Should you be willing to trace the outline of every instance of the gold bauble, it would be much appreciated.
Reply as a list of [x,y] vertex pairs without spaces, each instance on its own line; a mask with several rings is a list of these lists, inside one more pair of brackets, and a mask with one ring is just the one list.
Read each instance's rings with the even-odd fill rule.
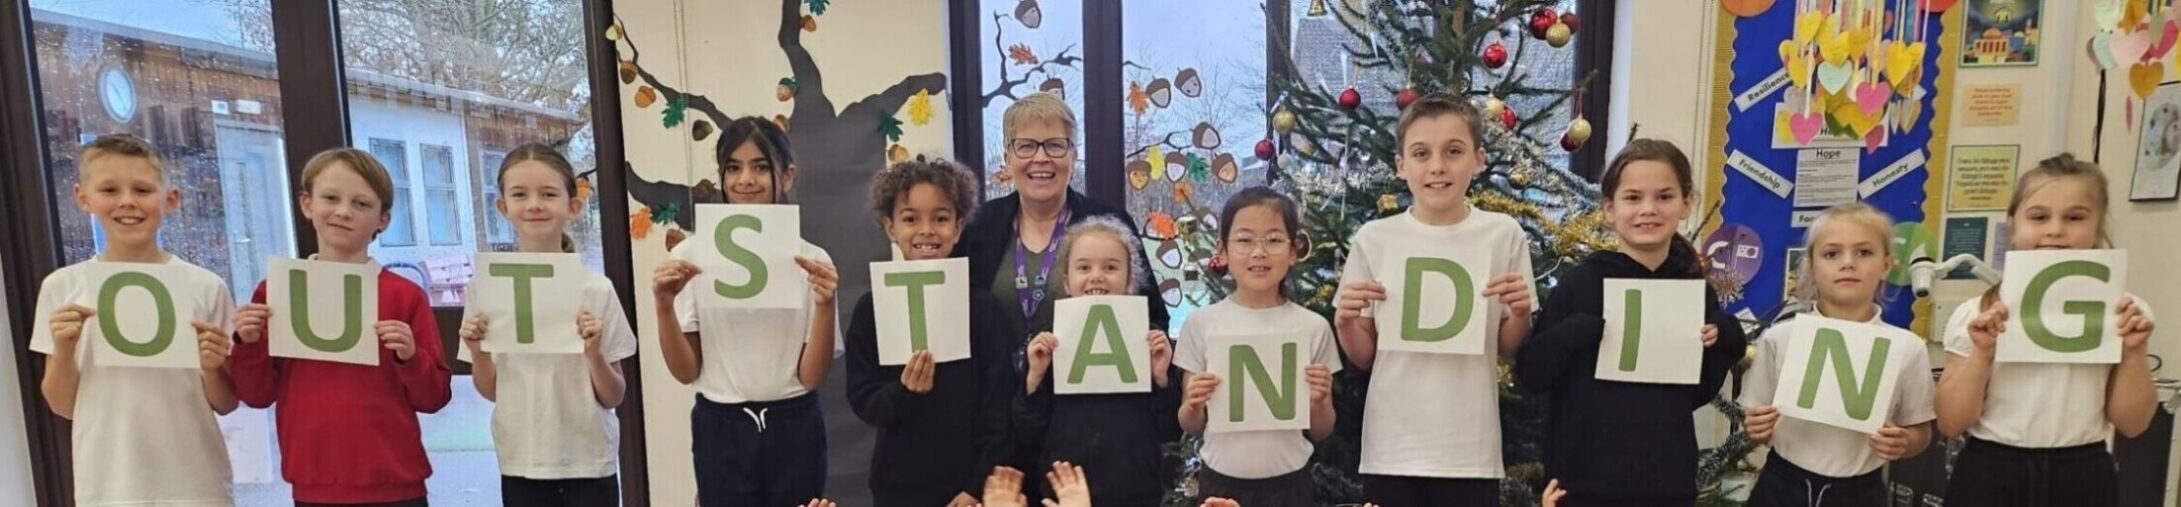
[[1388,193],[1381,195],[1378,201],[1378,210],[1382,212],[1386,212],[1390,213],[1399,209],[1399,201],[1396,195]]
[[1545,40],[1554,48],[1560,48],[1564,47],[1571,41],[1573,33],[1571,29],[1564,23],[1554,25],[1547,30]]
[[1293,112],[1283,107],[1276,111],[1272,119],[1272,123],[1275,130],[1282,135],[1290,133],[1295,128],[1297,119]]

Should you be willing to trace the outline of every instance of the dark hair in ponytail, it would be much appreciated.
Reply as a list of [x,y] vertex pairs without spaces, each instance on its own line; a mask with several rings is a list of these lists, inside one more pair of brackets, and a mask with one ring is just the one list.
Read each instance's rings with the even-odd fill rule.
[[[497,179],[500,183],[500,190],[505,191],[505,173],[523,161],[535,161],[543,164],[557,172],[563,177],[565,194],[572,200],[576,197],[577,186],[575,169],[565,156],[556,149],[546,144],[533,142],[521,145],[507,153],[499,167]],[[564,232],[561,236],[561,250],[565,253],[576,253],[573,238]]]
[[716,177],[723,193],[727,184],[725,174],[726,165],[731,159],[732,154],[744,144],[753,144],[770,163],[773,180],[774,204],[787,204],[791,202],[782,185],[781,175],[791,171],[794,163],[792,151],[785,130],[770,120],[755,116],[745,116],[731,121],[721,130],[720,141],[715,147]]
[[[1654,139],[1637,139],[1629,142],[1610,162],[1600,181],[1604,198],[1610,201],[1618,190],[1623,173],[1627,166],[1640,161],[1664,162],[1673,169],[1683,200],[1689,199],[1693,189],[1693,167],[1686,155],[1671,142]],[[1704,276],[1706,263],[1691,241],[1677,231],[1671,236],[1669,248],[1669,259],[1677,259],[1686,263],[1688,270],[1674,274],[1695,278]]]

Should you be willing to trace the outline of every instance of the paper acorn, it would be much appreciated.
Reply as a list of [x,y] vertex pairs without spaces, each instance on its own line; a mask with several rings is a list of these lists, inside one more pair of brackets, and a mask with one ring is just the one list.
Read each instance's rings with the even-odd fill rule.
[[1173,80],[1177,89],[1184,97],[1193,98],[1199,97],[1203,90],[1203,82],[1194,68],[1184,68],[1177,73]]
[[1148,184],[1151,178],[1150,171],[1151,164],[1143,159],[1138,159],[1130,162],[1127,166],[1127,175],[1131,188],[1138,190],[1144,189]]
[[795,97],[799,87],[796,81],[791,77],[783,77],[778,82],[776,86],[776,99],[781,102],[786,102],[791,100]]
[[1226,183],[1232,183],[1238,180],[1239,174],[1239,166],[1237,160],[1232,154],[1222,153],[1213,160],[1212,165],[1215,177]]
[[1166,78],[1159,78],[1153,80],[1146,89],[1150,102],[1154,105],[1163,109],[1169,107],[1172,101],[1172,90],[1171,83]]
[[695,121],[692,126],[691,133],[693,141],[701,141],[708,137],[714,132],[714,128],[708,121],[699,119]]
[[1048,78],[1039,85],[1039,91],[1052,94],[1057,98],[1065,99],[1065,84],[1060,78]]
[[1221,135],[1217,129],[1207,122],[1200,122],[1195,128],[1192,133],[1193,143],[1196,147],[1208,150],[1216,150],[1222,143]]
[[1026,27],[1031,29],[1035,29],[1039,28],[1042,22],[1042,11],[1038,4],[1037,0],[1022,0],[1016,7],[1014,13],[1014,17]]

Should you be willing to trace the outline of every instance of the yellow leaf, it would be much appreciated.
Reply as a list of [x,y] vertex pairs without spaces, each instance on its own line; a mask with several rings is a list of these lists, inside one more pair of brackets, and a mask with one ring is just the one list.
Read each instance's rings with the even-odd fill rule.
[[929,122],[933,114],[931,104],[930,95],[927,90],[919,90],[908,102],[908,117],[913,125],[924,125]]
[[1165,164],[1165,156],[1161,146],[1153,146],[1147,149],[1146,159],[1150,166],[1150,175],[1153,180],[1164,178]]

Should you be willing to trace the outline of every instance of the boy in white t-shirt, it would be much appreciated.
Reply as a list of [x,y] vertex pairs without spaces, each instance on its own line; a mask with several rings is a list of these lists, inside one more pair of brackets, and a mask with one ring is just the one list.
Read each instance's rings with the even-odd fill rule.
[[[1461,97],[1436,93],[1412,102],[1399,119],[1397,169],[1415,199],[1405,213],[1369,222],[1356,231],[1343,274],[1335,318],[1340,344],[1355,367],[1374,376],[1364,408],[1360,471],[1364,476],[1366,499],[1388,507],[1420,505],[1497,505],[1500,481],[1504,476],[1497,384],[1498,358],[1512,356],[1528,334],[1534,300],[1529,283],[1534,277],[1527,235],[1512,217],[1470,207],[1464,192],[1484,165],[1482,118],[1477,109]],[[1487,305],[1487,355],[1378,352],[1380,334],[1369,314],[1374,304],[1387,298],[1381,279],[1395,275],[1393,251],[1442,251],[1482,244],[1494,249],[1498,264],[1490,267],[1484,294],[1501,304]]]
[[[99,137],[87,145],[78,160],[81,175],[74,194],[79,208],[97,218],[107,246],[95,259],[54,270],[43,282],[37,302],[30,349],[48,356],[41,389],[49,406],[61,417],[72,421],[75,503],[84,506],[154,505],[175,506],[232,506],[230,462],[216,416],[233,411],[239,403],[225,365],[230,345],[224,324],[234,305],[228,286],[219,276],[163,251],[156,240],[164,214],[177,211],[183,200],[179,190],[167,185],[162,157],[153,147],[132,135],[116,134]],[[165,264],[170,271],[185,273],[181,280],[163,279],[176,305],[192,308],[191,329],[177,331],[169,347],[196,347],[200,368],[182,369],[99,366],[100,349],[87,341],[86,327],[101,327],[112,333],[111,323],[149,317],[138,309],[96,307],[102,297],[91,266],[102,263]]]

